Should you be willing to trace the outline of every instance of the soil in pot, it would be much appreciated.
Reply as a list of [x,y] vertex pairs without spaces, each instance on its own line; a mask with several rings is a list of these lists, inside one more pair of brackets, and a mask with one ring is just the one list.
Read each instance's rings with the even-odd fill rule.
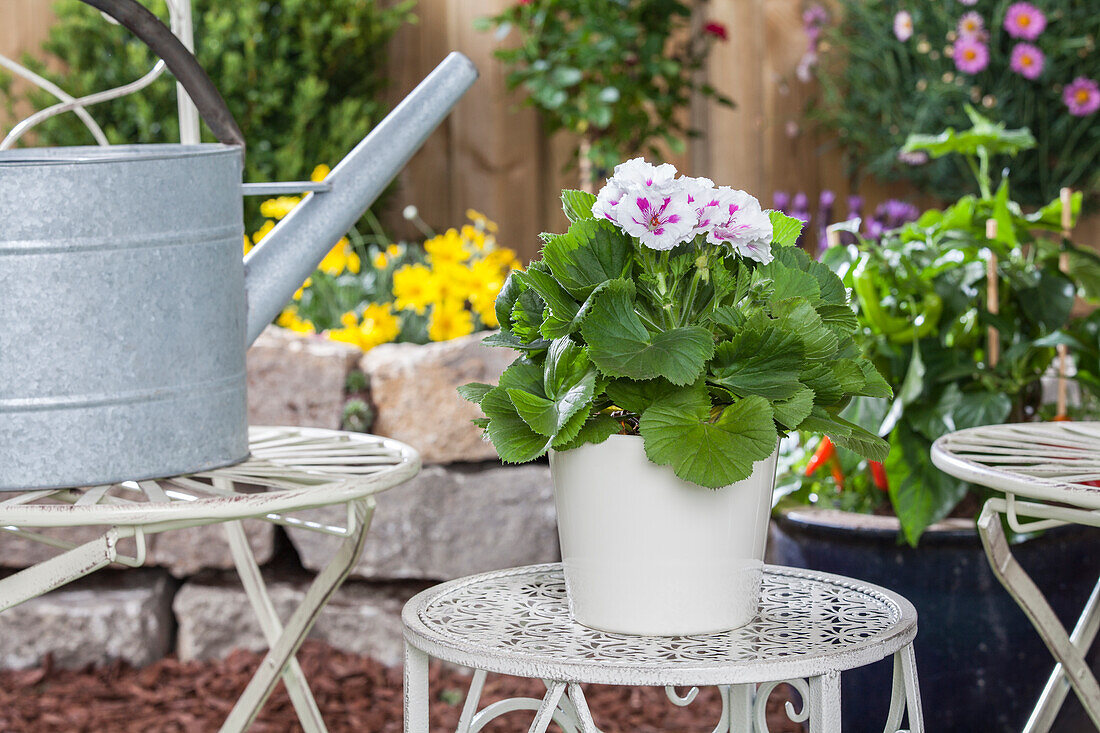
[[[896,519],[810,509],[787,510],[772,523],[768,562],[846,575],[892,589],[912,601],[919,614],[916,652],[927,731],[1015,732],[1022,729],[1055,662],[1023,612],[991,573],[973,521],[949,520],[926,531],[917,549],[898,544]],[[1015,555],[1046,595],[1062,622],[1071,629],[1097,579],[1096,565],[1089,559],[1100,556],[1100,531],[1068,525],[1012,547]],[[891,666],[886,661],[842,675],[845,733],[880,732],[886,717],[890,692]],[[1054,731],[1076,733],[1093,729],[1071,692]],[[1089,661],[1095,670],[1100,654],[1093,653]]]

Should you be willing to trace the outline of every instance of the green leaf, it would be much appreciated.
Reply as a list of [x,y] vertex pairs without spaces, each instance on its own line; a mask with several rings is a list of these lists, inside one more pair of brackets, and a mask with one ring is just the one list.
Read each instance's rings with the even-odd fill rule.
[[714,349],[713,339],[709,330],[696,326],[683,327],[650,333],[635,311],[631,298],[632,288],[626,280],[609,285],[597,295],[594,303],[581,324],[581,333],[588,344],[590,357],[602,373],[614,377],[627,377],[633,379],[648,379],[663,377],[678,385],[690,384],[701,374]]
[[838,446],[851,450],[870,460],[884,462],[889,451],[889,445],[885,440],[857,425],[830,413],[820,407],[815,407],[810,415],[799,426],[801,430],[826,434]]
[[844,390],[837,378],[836,374],[829,363],[812,363],[804,366],[798,379],[815,393],[815,402],[822,405],[833,405],[839,403],[845,396]]
[[540,333],[546,338],[555,338],[564,334],[555,332],[556,328],[549,327],[549,324],[571,323],[578,313],[579,305],[554,278],[550,273],[531,267],[527,271],[513,273],[519,281],[538,294],[549,309],[549,314],[544,322],[540,323]]
[[553,237],[543,247],[543,258],[557,280],[577,301],[585,301],[598,285],[610,280],[628,277],[633,265],[633,244],[629,237],[608,220],[586,219],[573,222],[566,234]]
[[793,396],[787,399],[772,402],[772,407],[774,414],[775,420],[789,430],[795,430],[811,414],[814,404],[815,393],[807,387],[800,386]]
[[861,394],[868,397],[877,398],[889,398],[893,396],[892,389],[885,379],[870,360],[866,359],[859,359],[857,362],[863,373],[865,384]]
[[840,358],[829,363],[844,395],[862,394],[866,383],[862,370],[855,360],[846,358]]
[[935,158],[954,153],[969,155],[976,155],[981,147],[990,155],[1005,153],[1014,155],[1020,151],[1034,147],[1037,143],[1028,128],[1008,130],[1003,123],[995,123],[977,113],[973,107],[967,106],[967,113],[973,125],[971,129],[959,132],[950,127],[938,135],[910,134],[903,147],[902,152],[926,151],[931,157]]
[[908,429],[904,424],[891,436],[889,456],[884,463],[888,477],[891,503],[899,519],[904,536],[911,546],[916,546],[923,531],[931,524],[948,515],[967,493],[968,485],[937,469],[931,462],[929,455],[931,444]]
[[519,415],[509,397],[505,388],[497,387],[485,394],[480,407],[489,419],[486,431],[498,454],[503,461],[509,463],[521,463],[529,461],[542,455],[549,447],[551,443],[550,439],[534,432]]
[[564,190],[561,195],[563,210],[569,221],[573,222],[593,218],[592,208],[596,200],[596,196],[588,192],[577,190]]
[[768,264],[757,268],[755,272],[757,280],[765,278],[772,280],[772,300],[780,301],[802,296],[812,302],[820,301],[820,287],[814,277],[798,268],[786,265],[778,255]]
[[839,336],[847,336],[852,334],[857,330],[859,325],[857,316],[848,304],[824,304],[815,307],[824,324]]
[[512,331],[525,343],[531,343],[541,338],[540,328],[542,324],[545,303],[538,293],[530,289],[525,289],[516,300],[511,312]]
[[924,380],[926,372],[926,368],[922,359],[919,342],[915,342],[906,374],[891,406],[878,431],[879,435],[887,435],[892,431],[904,413],[906,407],[920,397],[924,390]]
[[731,339],[718,345],[711,366],[711,381],[729,389],[740,396],[755,394],[770,400],[783,400],[793,397],[801,386],[798,381],[802,362],[802,343],[794,333],[770,325],[761,329],[747,328],[739,332]]
[[795,333],[803,343],[803,352],[806,359],[816,361],[828,359],[835,355],[839,343],[837,335],[825,325],[820,316],[806,298],[793,298],[773,304],[773,313],[778,317],[783,328]]
[[1075,247],[1067,250],[1068,273],[1077,284],[1080,296],[1092,300],[1100,300],[1100,256],[1089,250]]
[[1072,310],[1076,293],[1073,283],[1058,271],[1044,268],[1039,271],[1039,283],[1034,287],[1021,290],[1018,301],[1022,310],[1029,320],[1039,325],[1043,331],[1048,333],[1061,328],[1066,325]]
[[779,211],[769,210],[767,213],[771,221],[773,229],[772,244],[781,247],[794,245],[801,233],[804,223],[800,220],[786,215]]
[[1012,401],[1009,396],[1001,392],[979,391],[981,392],[961,392],[955,401],[950,414],[955,430],[988,425],[1000,424],[1006,421],[1012,409]]
[[[1039,228],[1058,232],[1062,232],[1062,203],[1060,198],[1052,201],[1034,213],[1026,216],[1025,220],[1034,228]],[[1084,194],[1080,191],[1076,191],[1072,195],[1070,208],[1071,212],[1070,226],[1075,226],[1080,214]]]
[[473,382],[459,386],[457,390],[460,396],[464,399],[476,404],[479,404],[487,392],[494,388],[493,386],[483,383]]
[[766,400],[757,396],[750,396],[726,407],[716,421],[710,422],[711,404],[705,390],[699,385],[694,385],[648,408],[641,417],[640,428],[647,456],[654,463],[671,466],[678,477],[709,488],[719,488],[745,479],[752,473],[755,462],[767,458],[776,449],[778,437],[774,424],[772,411]]
[[555,442],[553,446],[555,450],[563,451],[572,449],[588,443],[597,444],[604,442],[610,436],[619,433],[622,429],[621,424],[605,412],[595,412],[590,414],[575,436],[569,441]]
[[551,342],[541,339],[527,343],[521,340],[519,336],[512,332],[503,330],[498,332],[491,334],[480,342],[486,346],[508,348],[529,352],[537,351],[547,348]]
[[497,318],[503,331],[510,331],[512,310],[524,287],[517,276],[519,272],[514,270],[508,276],[498,294],[494,305]]
[[681,388],[674,385],[666,379],[657,378],[646,380],[616,379],[608,384],[605,391],[607,396],[618,407],[626,411],[640,415],[653,404],[664,399],[673,394],[677,393]]
[[993,200],[993,217],[997,224],[996,241],[1003,243],[1009,250],[1018,247],[1018,239],[1016,234],[1015,221],[1009,205],[1008,189],[1009,185],[1007,175],[1002,178]]

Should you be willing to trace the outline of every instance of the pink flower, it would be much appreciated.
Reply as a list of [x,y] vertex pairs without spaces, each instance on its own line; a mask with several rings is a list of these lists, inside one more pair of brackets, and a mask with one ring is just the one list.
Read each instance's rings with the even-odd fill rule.
[[616,208],[616,223],[628,234],[638,239],[643,245],[655,250],[668,250],[692,238],[697,218],[694,208],[688,201],[687,191],[675,190],[664,193],[653,191],[647,192],[632,190],[624,197]]
[[960,17],[957,26],[957,32],[959,37],[984,38],[984,21],[981,15],[974,11],[966,13]]
[[902,42],[906,42],[912,37],[914,28],[911,14],[908,11],[902,10],[896,13],[893,23],[893,30],[897,39]]
[[1015,45],[1011,53],[1010,65],[1013,71],[1028,79],[1033,80],[1039,77],[1043,70],[1045,59],[1044,55],[1039,48],[1029,43],[1022,42]]
[[705,24],[703,31],[705,34],[713,36],[723,41],[728,41],[728,31],[726,26],[720,22],[712,21]]
[[979,73],[987,67],[989,62],[989,54],[988,47],[979,39],[968,37],[966,38],[959,38],[955,45],[953,57],[956,67],[960,72],[973,75]]
[[707,234],[707,241],[716,245],[725,245],[738,254],[765,264],[772,259],[770,244],[773,232],[770,218],[761,208],[758,200],[745,192],[724,186],[716,190],[717,205],[710,219],[713,228]]
[[1010,6],[1007,11],[1004,23],[1005,30],[1013,37],[1028,40],[1036,40],[1046,27],[1046,17],[1039,9],[1027,2],[1017,2]]
[[1094,80],[1084,77],[1077,77],[1063,89],[1063,99],[1071,114],[1078,117],[1084,117],[1095,113],[1100,107],[1100,85]]

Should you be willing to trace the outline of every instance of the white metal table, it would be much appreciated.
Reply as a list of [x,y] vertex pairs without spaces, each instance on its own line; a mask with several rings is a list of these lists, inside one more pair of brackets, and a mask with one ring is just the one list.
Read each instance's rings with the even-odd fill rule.
[[[810,733],[832,733],[841,729],[840,673],[894,655],[894,681],[886,732],[898,731],[907,710],[912,732],[924,731],[912,643],[917,631],[916,611],[907,600],[887,590],[839,576],[803,570],[766,566],[759,615],[749,625],[729,632],[681,637],[633,636],[600,632],[572,622],[560,563],[516,568],[458,579],[427,590],[410,600],[403,610],[406,647],[405,684],[405,733],[428,732],[428,662],[431,657],[476,669],[457,728],[458,733],[475,733],[499,716],[518,710],[536,711],[529,731],[542,733],[553,721],[566,733],[598,733],[580,684],[664,686],[671,702],[684,707],[694,700],[700,686],[718,686],[723,710],[714,732],[767,732],[766,701],[779,684],[792,684],[804,700],[799,711],[788,701],[785,712],[794,722],[809,721]],[[487,672],[541,679],[548,690],[542,699],[517,698],[496,702],[479,711],[480,696]],[[677,694],[676,685],[692,688],[683,696]]]
[[[63,549],[61,554],[0,580],[0,612],[111,564],[139,567],[145,563],[147,536],[167,531],[211,524],[224,525],[233,560],[270,649],[220,730],[245,731],[281,677],[305,731],[315,733],[326,729],[295,655],[320,612],[350,572],[360,555],[374,507],[373,495],[413,477],[420,468],[420,457],[411,447],[387,438],[315,428],[255,427],[250,429],[250,459],[239,464],[192,475],[83,488],[39,490],[0,495],[0,529]],[[329,564],[318,574],[284,627],[278,618],[241,523],[247,517],[344,538]],[[104,526],[105,532],[97,539],[75,546],[35,531],[45,527]],[[329,505],[347,506],[345,526],[330,526],[292,516],[294,512]],[[121,543],[134,547],[128,554],[121,549]]]
[[1002,516],[1015,532],[1032,532],[1072,523],[1100,528],[1100,488],[1088,482],[1100,482],[1100,422],[1053,422],[999,425],[965,429],[943,436],[933,444],[931,455],[935,466],[957,478],[1003,492],[1006,496],[988,499],[978,520],[978,529],[992,570],[1027,615],[1053,655],[1057,663],[1023,731],[1037,733],[1050,730],[1071,686],[1095,725],[1100,729],[1100,688],[1084,657],[1100,627],[1100,580],[1096,584],[1072,632],[1068,634],[1044,596],[1013,556],[1002,525]]

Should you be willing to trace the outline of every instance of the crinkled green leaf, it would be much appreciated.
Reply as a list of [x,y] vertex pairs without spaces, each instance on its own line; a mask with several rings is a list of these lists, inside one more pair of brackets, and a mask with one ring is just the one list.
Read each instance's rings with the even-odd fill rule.
[[870,460],[881,462],[885,460],[889,450],[889,444],[883,439],[859,426],[828,412],[820,407],[815,407],[809,416],[799,426],[801,430],[817,433],[824,433],[838,446],[851,450]]
[[727,406],[715,422],[710,420],[711,404],[705,389],[699,384],[684,389],[652,406],[644,412],[639,425],[647,456],[654,463],[671,466],[679,478],[710,488],[719,488],[745,479],[752,473],[755,462],[768,457],[776,449],[778,437],[771,408],[766,400],[754,395]]
[[589,348],[589,356],[603,374],[613,377],[627,377],[633,379],[648,379],[663,377],[678,385],[684,385],[694,381],[702,372],[714,349],[713,338],[709,330],[698,326],[681,327],[665,331],[650,332],[635,312],[630,291],[624,284],[611,283],[599,293],[581,325],[581,332]]
[[509,463],[521,463],[529,461],[540,456],[549,448],[551,441],[548,437],[540,435],[531,429],[519,415],[508,395],[506,388],[498,387],[487,392],[481,403],[481,409],[489,419],[486,431],[502,461]]
[[861,359],[856,362],[863,373],[865,384],[863,389],[860,394],[868,397],[879,398],[887,398],[892,397],[893,393],[891,388],[885,379],[870,360],[866,359]]
[[884,463],[888,477],[890,499],[901,525],[904,536],[911,546],[915,546],[926,527],[946,516],[953,510],[968,492],[968,484],[950,476],[933,465],[929,455],[930,443],[914,433],[903,423],[891,437],[889,455]]
[[845,395],[844,391],[834,371],[829,363],[812,363],[804,366],[799,376],[800,381],[806,386],[813,390],[815,394],[815,403],[822,405],[833,405],[841,401]]
[[792,298],[791,299],[774,303],[773,312],[780,322],[783,328],[796,334],[803,343],[803,354],[807,360],[816,361],[832,358],[835,354],[838,346],[838,336],[825,325],[820,316],[806,298]]
[[545,302],[533,289],[526,289],[519,296],[513,306],[511,316],[512,330],[524,343],[531,343],[541,338],[540,328],[544,319]]
[[[794,266],[784,263],[781,257],[777,256],[771,262],[756,269],[755,274],[758,281],[764,279],[772,280],[772,293],[771,297],[775,302],[797,297],[807,298],[812,304],[820,301],[820,289],[816,279],[810,274]],[[788,250],[778,250],[782,252]]]
[[492,347],[509,348],[522,351],[532,352],[544,349],[549,346],[550,341],[545,339],[538,339],[529,343],[525,342],[514,332],[501,330],[482,339],[481,344]]
[[592,208],[596,200],[596,196],[588,192],[577,190],[563,190],[561,197],[564,213],[570,222],[593,218]]
[[854,359],[843,358],[834,360],[829,363],[843,393],[848,395],[861,394],[866,382],[863,371]]
[[457,391],[462,398],[476,404],[479,404],[487,392],[491,390],[494,386],[476,382],[471,382],[458,387]]
[[811,414],[814,404],[815,393],[807,387],[799,386],[795,394],[784,400],[779,400],[771,402],[775,420],[789,430],[797,429],[804,419]]
[[516,277],[524,284],[539,295],[549,309],[552,317],[559,321],[569,322],[576,316],[579,309],[579,305],[554,278],[550,273],[532,267],[524,272],[516,272],[512,276]]
[[816,306],[816,309],[824,324],[839,336],[847,336],[854,333],[858,328],[858,319],[850,306],[845,304],[824,304]]
[[571,440],[565,441],[555,440],[553,446],[555,450],[563,451],[572,449],[588,443],[598,444],[603,442],[612,435],[619,433],[622,429],[621,424],[605,412],[595,412],[590,414],[577,433]]
[[497,296],[494,306],[497,319],[503,331],[510,331],[512,311],[515,304],[525,286],[521,284],[517,275],[519,271],[514,271],[509,274]]
[[605,389],[608,398],[618,407],[626,411],[640,415],[653,404],[679,391],[681,388],[662,378],[645,380],[617,379],[610,382]]
[[975,156],[981,147],[991,155],[1004,153],[1011,154],[1034,147],[1036,143],[1035,139],[1027,128],[1007,130],[1003,123],[995,123],[981,115],[972,107],[968,105],[966,111],[973,124],[972,128],[959,132],[949,127],[938,135],[912,134],[908,137],[901,152],[926,151],[933,159],[955,153]]
[[547,242],[543,249],[543,260],[550,268],[555,278],[578,301],[584,301],[597,286],[607,281],[629,276],[633,263],[633,246],[631,238],[608,220],[586,219],[573,222],[566,234],[556,236]]
[[771,221],[773,229],[772,243],[780,247],[787,247],[795,244],[801,233],[804,223],[800,220],[786,215],[779,211],[769,210],[767,213]]
[[740,396],[755,394],[770,400],[783,400],[794,396],[801,386],[798,381],[802,363],[802,342],[795,333],[770,324],[761,329],[745,328],[729,340],[718,345],[710,369],[711,381],[727,388]]

